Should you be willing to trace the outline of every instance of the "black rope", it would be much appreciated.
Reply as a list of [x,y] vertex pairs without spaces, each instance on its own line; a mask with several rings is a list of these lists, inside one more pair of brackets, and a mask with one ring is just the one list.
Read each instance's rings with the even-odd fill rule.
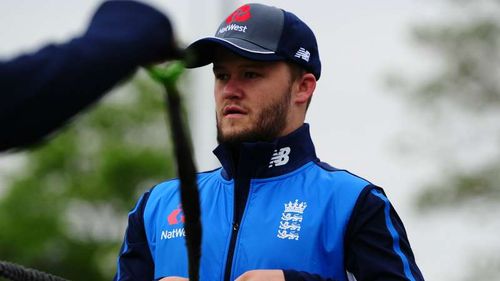
[[[166,109],[168,113],[174,146],[174,153],[176,158],[178,175],[180,183],[181,202],[185,219],[184,225],[186,234],[186,240],[188,256],[189,281],[199,281],[199,269],[201,253],[201,246],[202,230],[200,218],[200,213],[199,194],[197,185],[196,172],[191,147],[191,142],[186,131],[185,122],[182,117],[182,113],[181,98],[175,82],[175,81],[162,80],[162,83],[166,90]],[[56,276],[8,262],[0,261],[0,276],[13,281],[67,281],[67,280]]]
[[3,277],[13,281],[68,281],[68,280],[40,271],[33,269],[27,268],[10,262],[0,261],[0,277]]
[[186,131],[185,122],[182,117],[181,97],[175,83],[167,83],[163,83],[166,90],[166,101],[175,153],[177,164],[178,175],[180,182],[181,203],[184,212],[185,220],[184,224],[186,235],[186,240],[188,256],[189,281],[199,281],[199,269],[201,253],[201,245],[202,229],[200,219],[200,213],[199,195],[196,176],[196,170],[192,154],[191,146],[191,142]]

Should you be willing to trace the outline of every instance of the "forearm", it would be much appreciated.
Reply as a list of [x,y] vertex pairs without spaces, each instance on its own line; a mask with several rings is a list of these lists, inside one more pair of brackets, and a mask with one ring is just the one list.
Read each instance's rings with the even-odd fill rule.
[[50,45],[33,54],[22,56],[8,62],[0,62],[0,132],[0,150],[23,146],[34,143],[53,131],[79,112],[99,99],[114,86],[134,72],[138,66],[164,60],[172,56],[174,51],[171,26],[167,18],[152,8],[133,1],[111,1],[103,4],[96,12],[87,31],[82,36],[60,45]]
[[[89,48],[91,40],[84,38],[80,38],[63,45],[46,47],[34,55],[21,57],[1,67],[9,68],[8,73],[0,73],[3,92],[1,113],[0,120],[0,150],[18,146],[24,146],[35,142],[62,125],[69,119],[77,113],[99,99],[119,81],[132,73],[136,66],[131,63],[122,63],[112,58],[107,58],[109,51]],[[6,87],[9,91],[5,92]]]

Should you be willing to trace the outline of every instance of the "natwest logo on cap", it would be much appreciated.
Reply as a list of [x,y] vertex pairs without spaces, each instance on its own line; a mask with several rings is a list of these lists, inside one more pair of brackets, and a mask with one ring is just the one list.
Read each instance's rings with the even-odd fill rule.
[[178,208],[173,210],[168,216],[167,220],[169,224],[170,225],[174,225],[185,222],[184,214],[183,213],[182,206],[180,205],[179,204]]
[[229,24],[233,22],[243,22],[248,20],[251,18],[250,7],[251,9],[250,5],[244,5],[242,6],[236,10],[226,18],[226,23]]

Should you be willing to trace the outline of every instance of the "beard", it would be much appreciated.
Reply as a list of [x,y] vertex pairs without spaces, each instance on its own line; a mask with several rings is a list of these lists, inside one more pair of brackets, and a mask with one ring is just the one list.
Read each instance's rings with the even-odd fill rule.
[[287,124],[287,115],[290,107],[291,93],[291,87],[282,96],[280,99],[273,103],[272,103],[261,109],[257,116],[257,119],[253,125],[248,129],[244,131],[236,133],[224,135],[220,126],[220,123],[217,117],[217,140],[219,144],[223,143],[235,146],[241,143],[246,142],[271,141],[278,137],[285,128]]

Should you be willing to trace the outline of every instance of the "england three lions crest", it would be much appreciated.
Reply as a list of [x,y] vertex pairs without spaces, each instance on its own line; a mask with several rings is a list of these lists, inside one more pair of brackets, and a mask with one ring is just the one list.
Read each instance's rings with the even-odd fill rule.
[[281,217],[280,225],[278,231],[277,237],[281,239],[299,240],[299,233],[301,229],[301,223],[303,219],[303,214],[307,206],[307,202],[300,202],[296,199],[294,203],[290,201],[284,205],[284,210]]

